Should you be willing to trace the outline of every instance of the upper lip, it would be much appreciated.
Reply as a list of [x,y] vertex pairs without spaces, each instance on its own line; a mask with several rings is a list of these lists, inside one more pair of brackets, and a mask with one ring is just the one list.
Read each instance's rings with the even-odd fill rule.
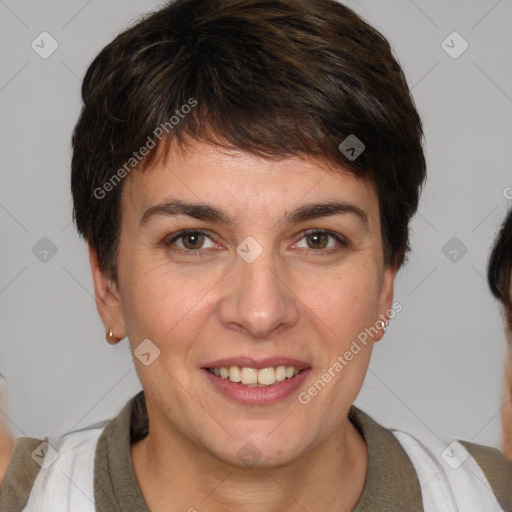
[[277,356],[260,359],[256,359],[243,356],[245,357],[233,357],[214,360],[206,363],[201,366],[204,368],[215,368],[236,366],[241,367],[246,367],[260,369],[268,367],[287,366],[291,366],[299,370],[305,369],[310,367],[310,364],[297,359]]

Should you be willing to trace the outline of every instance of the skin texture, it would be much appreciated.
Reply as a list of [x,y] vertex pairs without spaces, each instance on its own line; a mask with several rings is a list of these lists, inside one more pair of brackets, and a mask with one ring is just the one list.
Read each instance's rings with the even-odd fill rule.
[[508,352],[505,370],[502,400],[502,451],[507,458],[512,461],[512,329],[507,329]]
[[0,429],[0,482],[2,482],[13,451],[14,445],[14,440],[9,432],[5,426],[1,426]]
[[[148,337],[162,352],[149,367],[133,359],[146,396],[150,426],[148,437],[132,446],[132,457],[137,478],[151,512],[197,509],[203,511],[298,511],[353,510],[364,487],[367,465],[367,446],[346,416],[361,387],[368,367],[373,343],[369,342],[331,382],[305,406],[294,395],[272,405],[247,406],[234,402],[217,392],[200,369],[205,362],[228,356],[291,357],[308,362],[313,370],[299,391],[308,389],[345,352],[360,333],[386,316],[392,305],[395,270],[384,267],[378,199],[373,186],[340,169],[330,172],[318,162],[296,158],[269,160],[238,151],[229,151],[194,141],[184,155],[175,148],[151,170],[131,173],[123,187],[117,285],[105,278],[99,269],[95,253],[89,250],[98,308],[107,331],[112,329],[116,340],[128,335],[132,351]],[[154,216],[142,227],[140,220],[145,210],[171,198],[206,203],[219,207],[236,220],[235,226],[187,217]],[[282,217],[301,204],[334,201],[351,202],[366,213],[367,224],[352,213],[324,217],[286,226]],[[264,250],[250,265],[235,252],[238,245],[250,235]],[[183,229],[207,230],[203,244],[181,238],[168,247],[164,242]],[[303,232],[314,228],[330,230],[350,240],[346,249],[331,237],[318,241]],[[237,453],[249,442],[259,450],[257,466],[247,468]],[[184,254],[195,242],[204,256]],[[382,329],[374,340],[382,338]]]
[[5,382],[1,376],[0,379],[0,412],[3,414],[0,414],[0,483],[2,482],[14,448],[14,440],[6,424],[3,412],[5,409],[5,402],[4,398]]

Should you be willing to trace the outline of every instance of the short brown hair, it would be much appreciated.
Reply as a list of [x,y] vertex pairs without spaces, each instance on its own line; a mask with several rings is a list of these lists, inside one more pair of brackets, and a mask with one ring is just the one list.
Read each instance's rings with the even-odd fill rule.
[[488,265],[488,282],[492,293],[503,305],[508,326],[512,331],[512,209],[510,209],[494,242]]
[[[145,145],[157,127],[165,123],[193,98],[197,105],[166,133],[158,148],[175,141],[182,147],[187,138],[239,149],[268,158],[309,155],[331,162],[374,184],[379,198],[385,264],[401,266],[409,247],[409,222],[417,208],[426,167],[422,144],[422,124],[403,73],[385,37],[350,9],[334,0],[177,0],[150,14],[119,35],[98,54],[87,71],[82,86],[83,107],[72,137],[72,187],[75,221],[78,231],[97,252],[101,268],[107,276],[116,279],[117,244],[120,228],[120,201],[122,185],[112,182],[137,150]],[[364,151],[355,159],[340,150],[340,144],[353,134],[365,145]],[[159,151],[154,150],[145,157],[138,168],[148,168]]]

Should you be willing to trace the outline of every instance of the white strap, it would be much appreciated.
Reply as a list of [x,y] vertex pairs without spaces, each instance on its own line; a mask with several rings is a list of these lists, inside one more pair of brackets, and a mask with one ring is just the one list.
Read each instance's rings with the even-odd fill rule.
[[428,441],[421,442],[409,434],[398,430],[391,430],[409,457],[416,471],[421,488],[424,510],[426,512],[503,512],[481,468],[460,442],[456,441],[445,444],[432,436],[428,436]]
[[[55,441],[49,439],[33,452],[32,456],[41,466],[24,512],[40,512],[44,511],[59,512],[95,512],[94,493],[94,456],[97,442],[107,421],[92,428],[68,434]],[[40,457],[44,453],[44,458]]]
[[[449,444],[444,444],[435,437],[421,435],[429,440],[423,443],[411,435],[401,431],[392,429],[391,431],[404,449],[416,471],[421,488],[424,512],[503,512],[482,470],[460,442],[455,441]],[[34,485],[24,512],[95,512],[94,493],[94,459],[97,442],[107,421],[92,428],[68,434],[55,441],[49,440],[33,453],[34,460],[39,460],[42,466]],[[44,459],[40,457],[42,449],[45,454]]]

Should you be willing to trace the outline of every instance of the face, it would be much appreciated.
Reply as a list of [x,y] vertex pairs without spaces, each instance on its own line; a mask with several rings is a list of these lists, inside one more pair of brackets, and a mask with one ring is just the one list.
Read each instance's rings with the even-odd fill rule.
[[[153,168],[128,176],[122,192],[122,222],[119,245],[117,286],[100,274],[92,251],[91,258],[100,314],[117,337],[128,336],[132,350],[145,356],[133,359],[146,396],[152,435],[167,433],[183,438],[181,445],[201,450],[202,455],[241,467],[250,458],[264,468],[298,460],[348,427],[347,414],[361,387],[370,359],[372,342],[352,344],[365,329],[377,327],[391,307],[394,271],[384,266],[378,200],[373,186],[340,169],[329,169],[316,162],[294,158],[272,161],[242,152],[227,152],[203,143],[194,143],[185,155],[174,150]],[[240,378],[247,382],[276,383],[262,386],[231,382]],[[219,377],[207,369],[224,367]],[[186,202],[203,208],[182,207]]]

